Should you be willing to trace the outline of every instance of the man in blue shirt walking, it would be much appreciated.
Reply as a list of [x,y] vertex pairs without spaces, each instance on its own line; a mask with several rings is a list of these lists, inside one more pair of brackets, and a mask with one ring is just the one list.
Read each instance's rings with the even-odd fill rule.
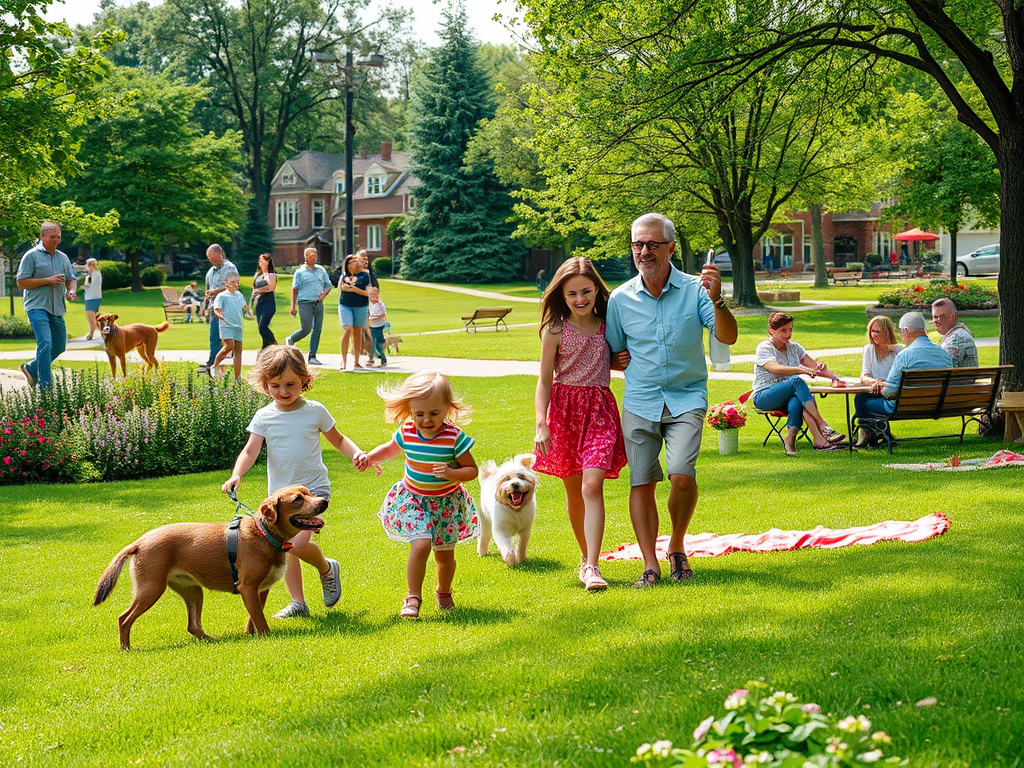
[[318,255],[317,249],[312,247],[304,249],[304,266],[297,269],[293,277],[290,314],[294,316],[298,313],[301,327],[285,339],[286,346],[292,346],[312,333],[307,361],[311,365],[322,365],[317,356],[322,329],[324,310],[323,301],[333,288],[326,269],[317,263]]
[[218,244],[214,243],[208,247],[206,254],[211,266],[207,272],[205,278],[206,289],[204,296],[204,303],[207,308],[207,316],[210,323],[209,346],[209,355],[206,365],[199,368],[200,372],[209,373],[219,352],[222,347],[220,335],[220,322],[213,310],[213,302],[217,295],[227,290],[226,285],[227,281],[230,277],[239,278],[238,269],[231,261],[225,258],[223,248]]
[[17,285],[23,292],[23,305],[37,343],[36,355],[33,360],[19,367],[30,386],[48,387],[52,383],[51,364],[65,349],[67,336],[65,321],[66,300],[76,301],[77,280],[67,256],[56,248],[61,243],[61,227],[53,221],[44,221],[41,226],[40,243],[23,256],[17,272]]
[[[917,312],[908,312],[901,317],[899,325],[902,342],[905,346],[896,356],[886,380],[875,384],[872,394],[864,393],[855,395],[855,411],[858,424],[864,419],[871,420],[891,415],[895,409],[894,399],[899,390],[904,370],[938,369],[954,367],[951,355],[928,339],[924,316]],[[862,425],[854,447],[867,448],[873,437],[872,431]]]
[[721,294],[721,278],[717,267],[707,265],[699,277],[682,273],[669,262],[675,248],[675,224],[662,214],[649,213],[632,222],[631,249],[639,275],[618,287],[610,296],[605,335],[613,353],[629,353],[619,359],[626,364],[622,423],[630,474],[630,517],[644,561],[644,573],[634,586],[638,588],[651,587],[660,580],[660,565],[655,554],[659,523],[655,486],[664,478],[659,457],[664,442],[670,487],[667,503],[672,528],[668,551],[672,579],[681,580],[693,576],[685,552],[685,535],[697,502],[696,464],[707,405],[707,369],[703,345],[703,328],[708,328],[721,343],[732,344],[737,340],[737,325]]

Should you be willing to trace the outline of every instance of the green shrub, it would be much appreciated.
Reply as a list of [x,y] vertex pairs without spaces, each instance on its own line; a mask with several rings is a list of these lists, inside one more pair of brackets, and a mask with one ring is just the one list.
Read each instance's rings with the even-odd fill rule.
[[0,315],[0,339],[24,339],[35,338],[27,317],[21,316]]
[[882,258],[881,254],[875,253],[869,253],[865,255],[864,263],[869,267],[874,267],[882,263]]
[[102,277],[102,286],[104,290],[113,290],[131,286],[131,268],[129,264],[122,262],[108,261],[104,260],[97,263],[97,267],[101,273]]
[[377,277],[390,277],[392,274],[392,259],[389,257],[380,257],[375,259],[372,264],[374,272]]
[[991,289],[985,288],[974,283],[953,283],[947,280],[933,280],[926,283],[919,282],[897,286],[879,294],[878,305],[882,307],[901,308],[926,308],[937,299],[943,297],[952,299],[959,310],[970,309],[994,309],[999,307],[998,293]]
[[850,270],[863,270],[864,266],[864,262],[847,262],[845,269]]
[[27,419],[30,428],[37,429],[32,419],[44,418],[50,447],[23,455],[0,452],[0,462],[9,457],[8,468],[16,462],[17,472],[0,470],[0,484],[40,481],[57,482],[129,479],[230,468],[247,437],[246,428],[255,410],[265,404],[266,398],[243,382],[170,372],[166,368],[156,372],[134,372],[123,379],[110,379],[97,368],[87,371],[69,371],[44,390],[29,388],[6,393],[0,398],[0,424],[20,438],[19,426]]
[[140,280],[142,285],[148,287],[156,287],[162,285],[166,279],[166,273],[161,269],[157,267],[149,267],[142,270],[140,274]]

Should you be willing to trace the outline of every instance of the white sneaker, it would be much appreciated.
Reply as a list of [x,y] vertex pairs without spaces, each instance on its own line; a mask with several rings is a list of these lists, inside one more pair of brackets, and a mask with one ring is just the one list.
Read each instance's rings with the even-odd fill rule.
[[341,587],[339,579],[340,567],[340,563],[336,560],[332,559],[328,559],[329,569],[328,573],[322,576],[321,579],[325,606],[329,608],[333,606],[340,600],[341,594]]
[[309,612],[308,608],[305,604],[292,600],[287,606],[272,616],[272,618],[279,619],[284,619],[300,617],[309,617]]
[[603,590],[607,588],[608,584],[603,578],[597,565],[587,565],[584,569],[585,579],[584,584],[587,591],[592,591]]

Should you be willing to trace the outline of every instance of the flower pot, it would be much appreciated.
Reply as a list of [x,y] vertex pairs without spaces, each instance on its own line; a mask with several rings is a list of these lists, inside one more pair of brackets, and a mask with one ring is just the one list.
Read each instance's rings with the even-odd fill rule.
[[718,431],[719,445],[719,451],[721,455],[734,455],[738,454],[738,443],[739,429],[725,429]]

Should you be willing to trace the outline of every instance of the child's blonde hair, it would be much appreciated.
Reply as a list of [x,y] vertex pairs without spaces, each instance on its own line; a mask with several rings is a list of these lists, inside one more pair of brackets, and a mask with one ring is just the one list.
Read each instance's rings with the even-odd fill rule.
[[248,379],[251,385],[269,396],[268,382],[272,379],[280,376],[290,369],[298,376],[301,382],[301,390],[304,392],[311,388],[314,377],[307,366],[302,354],[296,347],[275,345],[271,345],[262,350],[258,356],[256,365],[251,369]]
[[471,408],[453,395],[450,383],[443,374],[435,372],[420,372],[410,376],[396,387],[379,386],[377,392],[384,401],[386,420],[390,423],[403,423],[412,415],[411,402],[428,398],[439,393],[449,407],[444,420],[454,423],[467,423]]

